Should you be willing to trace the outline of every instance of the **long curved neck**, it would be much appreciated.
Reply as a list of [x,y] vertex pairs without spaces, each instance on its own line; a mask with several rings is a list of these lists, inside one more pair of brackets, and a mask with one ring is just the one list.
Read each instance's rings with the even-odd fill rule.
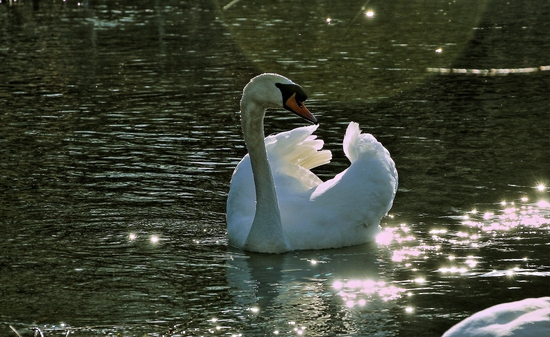
[[256,193],[256,209],[253,222],[245,244],[244,249],[254,251],[270,253],[281,253],[289,250],[288,244],[283,232],[276,190],[270,165],[269,163],[264,141],[263,117],[265,110],[252,102],[242,102],[241,106],[242,122],[242,126],[246,145],[249,153]]

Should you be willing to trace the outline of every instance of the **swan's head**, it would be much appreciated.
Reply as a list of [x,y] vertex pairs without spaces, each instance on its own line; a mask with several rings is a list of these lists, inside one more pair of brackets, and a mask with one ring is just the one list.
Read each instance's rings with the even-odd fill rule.
[[262,116],[253,116],[263,118],[263,114],[267,108],[283,108],[294,113],[308,121],[317,124],[317,118],[305,107],[304,102],[308,97],[302,87],[283,76],[271,73],[266,73],[255,77],[244,87],[241,103],[241,112],[251,114],[257,109],[246,109],[246,105],[254,105],[258,107],[261,112]]

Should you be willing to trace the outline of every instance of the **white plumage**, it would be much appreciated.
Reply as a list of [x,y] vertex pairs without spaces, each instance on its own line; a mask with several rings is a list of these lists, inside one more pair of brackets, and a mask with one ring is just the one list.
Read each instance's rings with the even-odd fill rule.
[[[322,150],[323,142],[312,135],[318,126],[314,125],[298,128],[265,138],[264,142],[256,141],[263,139],[263,118],[266,108],[276,105],[269,102],[263,106],[257,102],[263,99],[255,96],[256,91],[265,94],[271,86],[281,108],[284,100],[274,83],[293,83],[280,75],[266,74],[253,79],[244,92],[241,104],[243,128],[249,152],[237,166],[232,178],[227,205],[228,236],[231,245],[248,250],[272,253],[279,253],[290,250],[335,248],[364,243],[373,239],[378,230],[380,220],[391,208],[397,187],[397,171],[388,151],[371,134],[362,134],[357,123],[350,122],[343,141],[344,151],[351,163],[347,169],[325,182],[312,173],[309,169],[331,162],[331,151]],[[260,184],[261,197],[256,194],[256,187]],[[271,189],[274,198],[265,197]],[[257,229],[255,234],[249,235],[253,226]],[[255,107],[251,110],[247,106],[249,101]],[[261,135],[250,135],[254,130],[257,134],[261,128]],[[262,152],[267,154],[267,158],[261,158]],[[247,125],[260,123],[259,127]],[[259,205],[272,203],[263,208]],[[255,183],[254,175],[258,176]],[[268,179],[271,174],[272,182]],[[254,166],[261,167],[254,170]]]

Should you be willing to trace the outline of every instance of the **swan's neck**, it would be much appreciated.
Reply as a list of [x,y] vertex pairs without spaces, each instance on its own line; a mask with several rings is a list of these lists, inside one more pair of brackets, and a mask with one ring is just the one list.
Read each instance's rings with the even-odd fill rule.
[[246,250],[270,253],[281,253],[289,250],[288,244],[283,232],[276,190],[272,173],[268,158],[264,140],[263,118],[265,110],[250,101],[248,104],[242,104],[241,108],[242,118],[242,126],[246,145],[249,153],[256,193],[256,209],[253,222],[244,247]]

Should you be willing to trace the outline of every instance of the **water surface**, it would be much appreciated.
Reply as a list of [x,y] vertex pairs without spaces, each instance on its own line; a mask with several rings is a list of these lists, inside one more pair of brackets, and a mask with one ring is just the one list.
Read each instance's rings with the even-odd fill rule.
[[[550,211],[548,191],[550,172],[550,67],[549,3],[451,2],[398,1],[394,4],[320,1],[310,8],[283,1],[267,4],[245,0],[230,2],[178,1],[22,1],[0,4],[0,170],[0,329],[3,335],[15,335],[9,326],[28,336],[37,328],[47,336],[78,336],[243,335],[439,336],[461,319],[493,304],[531,297],[548,296]],[[357,121],[388,148],[397,165],[400,183],[393,209],[382,222],[383,233],[378,242],[336,250],[297,252],[273,256],[246,253],[226,246],[225,201],[233,168],[246,152],[239,125],[239,93],[251,77],[265,71],[276,71],[302,84],[310,96],[308,106],[322,122],[317,134],[333,152],[333,163],[315,171],[326,180],[347,166],[340,142],[349,120]],[[302,121],[279,110],[266,117],[267,134],[303,125]]]

